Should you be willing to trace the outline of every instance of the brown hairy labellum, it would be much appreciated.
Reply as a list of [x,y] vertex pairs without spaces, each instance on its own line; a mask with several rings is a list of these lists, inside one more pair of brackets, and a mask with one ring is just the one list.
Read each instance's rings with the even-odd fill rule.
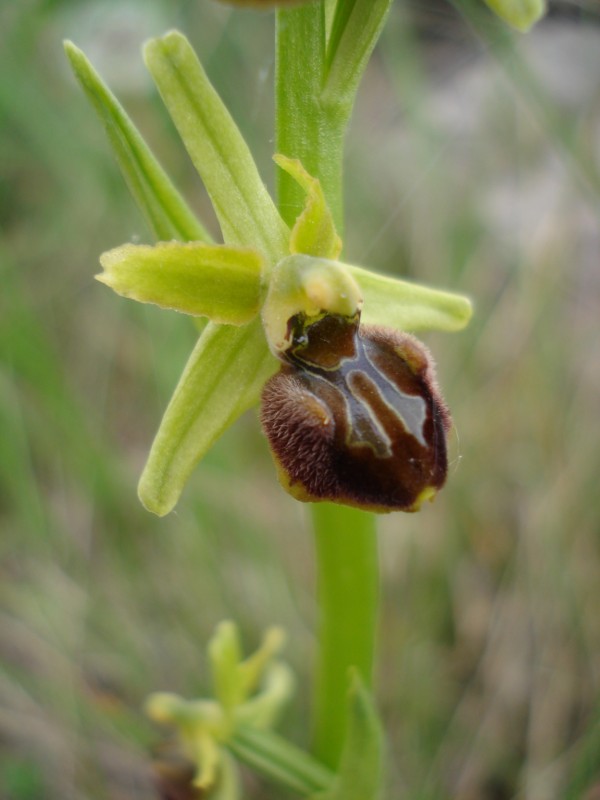
[[360,315],[350,318],[324,313],[317,318],[298,314],[289,321],[291,345],[281,356],[284,363],[279,372],[268,381],[262,392],[262,423],[278,468],[281,483],[295,498],[304,501],[331,501],[380,512],[399,510],[416,511],[425,499],[431,499],[444,484],[447,472],[446,434],[451,426],[450,416],[437,387],[432,359],[427,349],[413,336],[382,327],[359,325]]

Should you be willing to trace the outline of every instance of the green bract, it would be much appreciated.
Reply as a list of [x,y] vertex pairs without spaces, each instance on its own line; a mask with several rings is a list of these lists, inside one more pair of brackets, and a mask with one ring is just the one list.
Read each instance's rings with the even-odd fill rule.
[[363,302],[363,320],[406,330],[432,329],[455,331],[467,325],[472,309],[466,297],[401,281],[337,261],[342,246],[319,181],[307,173],[299,161],[279,154],[274,160],[306,192],[306,205],[290,231],[265,188],[241,133],[209,81],[192,48],[183,35],[175,31],[147,43],[145,60],[172,118],[213,203],[225,243],[212,245],[202,225],[196,221],[133,125],[81,52],[68,42],[65,47],[75,73],[103,121],[128,183],[160,242],[155,247],[124,245],[101,256],[104,271],[98,278],[124,296],[212,320],[200,336],[162,420],[138,487],[143,505],[160,516],[172,510],[192,470],[222,432],[246,410],[258,402],[263,385],[279,366],[268,345],[276,352],[285,335],[285,323],[291,312],[313,313],[317,304],[323,312],[340,313]]

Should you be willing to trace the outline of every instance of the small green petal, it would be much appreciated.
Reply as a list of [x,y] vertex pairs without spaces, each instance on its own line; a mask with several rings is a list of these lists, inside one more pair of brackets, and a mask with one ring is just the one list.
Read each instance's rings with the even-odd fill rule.
[[309,317],[325,312],[351,317],[360,309],[362,303],[361,290],[349,270],[340,262],[298,254],[282,259],[273,270],[268,292],[262,311],[262,318],[266,336],[272,351],[276,354],[288,349],[290,333],[288,322],[295,314],[302,313]]
[[331,789],[314,797],[313,800],[377,800],[381,795],[383,774],[382,769],[382,749],[383,737],[379,720],[370,695],[355,671],[349,699],[349,707],[348,726],[338,774]]
[[544,15],[546,8],[545,0],[484,0],[489,7],[501,18],[506,22],[521,32],[526,32]]
[[162,38],[151,40],[144,48],[146,63],[195,166],[202,178],[210,196],[227,243],[254,247],[262,251],[274,263],[287,252],[289,233],[262,181],[247,145],[235,123],[208,79],[190,44],[180,32],[172,31]]
[[179,239],[184,241],[191,240],[210,242],[211,238],[197,219],[159,164],[148,146],[118,101],[105,84],[82,52],[72,42],[66,41],[63,46],[76,78],[85,92],[105,127],[108,138],[131,193],[147,219],[156,237],[161,240]]
[[151,303],[195,316],[207,316],[215,322],[238,325],[249,322],[259,311],[261,299],[261,277],[264,263],[260,253],[250,249],[200,243],[186,243],[169,242],[151,246],[126,244],[103,254],[99,260],[105,272],[95,277],[120,295],[143,302]]
[[364,303],[361,321],[365,324],[379,324],[405,331],[428,330],[440,330],[450,332],[462,330],[468,323],[472,314],[472,303],[466,296],[434,289],[410,282],[371,272],[355,266],[348,265],[347,269],[357,282],[363,295]]
[[294,159],[278,154],[273,157],[278,166],[292,176],[306,193],[306,203],[304,211],[298,217],[292,230],[289,249],[291,253],[299,253],[331,259],[336,259],[342,250],[342,242],[337,233],[332,215],[327,205],[320,181],[309,174],[298,159]]
[[278,363],[269,352],[259,319],[246,326],[239,327],[208,324],[190,357],[161,423],[138,487],[139,497],[146,508],[161,517],[173,509],[193,469],[220,435],[245,411],[258,402],[262,388],[267,380],[277,369]]
[[284,645],[286,640],[286,635],[284,630],[276,625],[267,629],[264,634],[260,647],[244,660],[239,666],[240,674],[244,691],[246,696],[256,690],[265,669],[269,662],[280,652]]
[[258,694],[238,707],[235,714],[237,724],[261,730],[271,729],[277,722],[284,707],[292,696],[295,686],[295,677],[290,667],[282,662],[275,662],[268,667],[264,679],[264,686]]

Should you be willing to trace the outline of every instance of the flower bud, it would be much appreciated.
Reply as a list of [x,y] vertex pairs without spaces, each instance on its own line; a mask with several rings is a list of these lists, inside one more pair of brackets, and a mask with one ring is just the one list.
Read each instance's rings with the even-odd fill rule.
[[296,499],[304,501],[331,501],[379,512],[398,510],[417,511],[424,499],[431,499],[445,482],[447,471],[446,434],[451,425],[450,416],[437,387],[432,359],[428,350],[412,336],[379,326],[359,326],[360,311],[351,317],[325,313],[313,318],[300,313],[289,319],[290,345],[281,355],[283,364],[279,372],[268,381],[262,393],[262,423],[279,470],[281,483]]

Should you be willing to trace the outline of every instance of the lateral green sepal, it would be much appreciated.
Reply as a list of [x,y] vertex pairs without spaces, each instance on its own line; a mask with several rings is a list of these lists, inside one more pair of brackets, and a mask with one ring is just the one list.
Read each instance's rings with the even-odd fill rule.
[[105,271],[95,277],[122,296],[196,316],[206,316],[215,322],[239,325],[251,321],[259,311],[261,299],[261,279],[264,263],[261,254],[249,248],[194,243],[163,242],[153,246],[127,244],[102,254],[99,260]]
[[545,0],[483,0],[495,14],[520,32],[527,32],[544,14],[546,10],[546,4]]
[[226,243],[254,247],[262,252],[270,263],[274,263],[287,252],[289,232],[260,177],[249,149],[237,126],[212,85],[189,42],[180,32],[172,31],[163,37],[149,41],[144,49],[145,60],[165,104],[196,168],[203,180],[216,212]]
[[238,327],[208,323],[190,357],[165,413],[153,443],[149,457],[138,486],[139,499],[147,509],[161,517],[173,509],[192,470],[222,433],[245,411],[258,402],[263,385],[276,370],[278,363],[268,350],[261,324],[259,318],[245,326]]
[[380,722],[370,694],[362,682],[357,671],[353,671],[349,700],[348,725],[338,773],[331,789],[313,796],[313,800],[379,800],[381,795],[383,774],[382,765],[382,751],[383,737]]
[[112,149],[128,186],[137,204],[147,219],[152,230],[159,240],[178,239],[184,241],[192,240],[210,242],[211,238],[185,202],[116,98],[104,83],[82,51],[69,41],[65,41],[64,48],[75,76],[104,125]]
[[294,179],[306,193],[306,202],[304,210],[297,218],[291,233],[289,248],[291,254],[303,254],[331,259],[336,259],[340,254],[342,247],[342,242],[336,230],[333,218],[328,206],[319,180],[311,176],[304,168],[300,160],[290,158],[277,153],[273,158],[277,165],[294,178]]
[[392,327],[403,331],[434,330],[453,332],[462,330],[468,323],[472,314],[472,302],[465,296],[432,288],[369,271],[356,266],[347,265],[347,269],[359,285],[364,302],[361,320],[363,324],[377,324]]

